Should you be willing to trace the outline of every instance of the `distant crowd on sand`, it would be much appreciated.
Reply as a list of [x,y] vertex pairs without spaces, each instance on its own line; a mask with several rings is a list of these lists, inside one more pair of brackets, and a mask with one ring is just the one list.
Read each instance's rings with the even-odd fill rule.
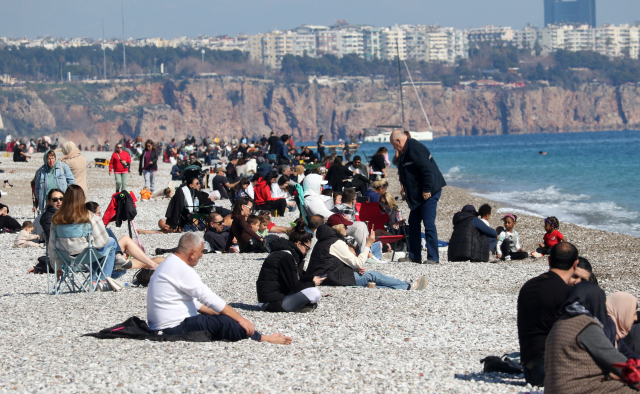
[[[129,270],[137,270],[135,284],[147,286],[147,327],[151,333],[188,338],[205,331],[210,340],[256,340],[289,345],[293,339],[279,334],[264,335],[209,288],[194,269],[205,253],[263,253],[262,267],[256,278],[256,305],[262,312],[313,312],[322,298],[322,286],[347,286],[416,291],[425,290],[428,278],[394,278],[366,268],[372,263],[389,262],[438,265],[440,248],[447,249],[449,262],[508,262],[547,257],[550,271],[526,282],[518,297],[517,329],[520,342],[519,366],[529,384],[545,387],[546,392],[609,392],[636,389],[632,379],[640,338],[636,324],[637,298],[625,293],[603,294],[590,264],[560,231],[560,222],[553,216],[542,220],[540,241],[535,250],[525,251],[516,229],[517,215],[504,213],[499,229],[489,227],[492,207],[466,205],[452,217],[453,233],[449,242],[439,241],[435,224],[437,205],[446,183],[429,149],[406,132],[394,131],[389,138],[395,154],[381,146],[371,158],[348,143],[333,152],[321,136],[314,147],[296,147],[289,135],[262,136],[259,140],[206,138],[198,144],[193,136],[180,141],[117,141],[111,154],[96,160],[114,176],[114,193],[107,208],[88,200],[86,179],[88,166],[80,148],[70,140],[62,144],[60,154],[49,146],[32,182],[33,210],[39,214],[35,220],[20,224],[10,216],[9,207],[0,204],[0,228],[17,234],[14,247],[44,247],[46,253],[29,273],[51,273],[56,279],[56,290],[80,273],[89,273],[87,290],[117,290],[123,286],[119,279]],[[166,233],[182,233],[175,248],[156,249],[156,257],[149,257],[138,237],[116,237],[108,226],[132,220],[147,200],[167,203],[166,216],[158,218],[158,229],[132,229],[159,237]],[[401,188],[400,197],[388,192],[387,168],[396,165]],[[170,184],[156,187],[159,160],[170,164]],[[133,167],[144,180],[144,188],[136,193],[127,189]],[[101,257],[78,268],[70,257],[80,260],[90,245]],[[409,207],[408,220],[398,205],[401,197]],[[289,225],[275,225],[273,217],[285,217]],[[230,199],[231,210],[219,204]],[[121,328],[125,334],[129,320]]]

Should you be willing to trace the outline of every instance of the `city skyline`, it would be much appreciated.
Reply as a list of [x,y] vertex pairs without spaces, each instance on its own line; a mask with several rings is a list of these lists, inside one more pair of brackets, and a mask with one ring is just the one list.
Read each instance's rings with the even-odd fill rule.
[[[303,24],[316,25],[330,25],[340,18],[354,24],[369,24],[379,26],[390,26],[396,24],[436,24],[462,29],[487,25],[510,26],[517,29],[528,23],[544,27],[544,11],[543,0],[528,1],[488,0],[481,3],[473,0],[451,0],[445,3],[432,1],[402,0],[391,4],[379,0],[343,2],[332,0],[325,1],[320,8],[310,1],[274,0],[268,3],[255,0],[221,1],[214,3],[198,0],[178,4],[164,0],[134,0],[125,2],[125,37],[130,38],[157,37],[168,38],[184,36],[227,34],[235,36],[240,33],[255,34],[276,29],[290,29]],[[121,1],[109,0],[93,6],[77,0],[62,0],[53,4],[27,0],[5,0],[4,11],[0,16],[0,37],[27,37],[32,38],[45,35],[71,37],[77,36],[101,38],[103,17],[106,38],[122,37]],[[597,2],[598,25],[609,24],[633,23],[640,18],[640,5],[637,0],[611,0]],[[464,14],[457,13],[462,9],[466,10]]]

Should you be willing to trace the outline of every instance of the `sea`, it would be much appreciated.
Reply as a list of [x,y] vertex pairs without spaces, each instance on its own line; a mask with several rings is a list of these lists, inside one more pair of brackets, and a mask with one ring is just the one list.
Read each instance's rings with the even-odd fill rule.
[[[440,137],[423,143],[429,148],[448,184],[470,190],[473,195],[500,202],[503,207],[498,213],[520,213],[542,217],[555,216],[561,221],[618,233],[640,236],[640,131],[608,131],[565,133],[483,136]],[[364,143],[358,149],[369,157],[381,146],[387,146],[391,158],[394,152],[390,144]]]

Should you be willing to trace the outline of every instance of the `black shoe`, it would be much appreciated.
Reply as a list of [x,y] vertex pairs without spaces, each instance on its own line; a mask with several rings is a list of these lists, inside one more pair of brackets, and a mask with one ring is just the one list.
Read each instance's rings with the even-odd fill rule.
[[422,261],[418,259],[418,260],[407,257],[399,259],[398,258],[398,262],[407,262],[411,263],[422,264]]
[[165,253],[165,250],[161,248],[156,248],[155,250],[155,254],[157,255],[161,255]]
[[426,260],[425,261],[421,263],[424,264],[429,264],[434,265],[441,264],[438,261]]
[[296,312],[299,313],[307,313],[311,312],[317,308],[317,302],[316,304],[306,305]]

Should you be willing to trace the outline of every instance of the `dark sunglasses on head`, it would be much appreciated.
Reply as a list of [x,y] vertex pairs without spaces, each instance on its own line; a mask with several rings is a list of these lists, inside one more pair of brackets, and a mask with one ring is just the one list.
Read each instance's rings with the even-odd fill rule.
[[63,197],[55,197],[51,198],[51,201],[55,203],[59,201],[61,202],[63,201]]

